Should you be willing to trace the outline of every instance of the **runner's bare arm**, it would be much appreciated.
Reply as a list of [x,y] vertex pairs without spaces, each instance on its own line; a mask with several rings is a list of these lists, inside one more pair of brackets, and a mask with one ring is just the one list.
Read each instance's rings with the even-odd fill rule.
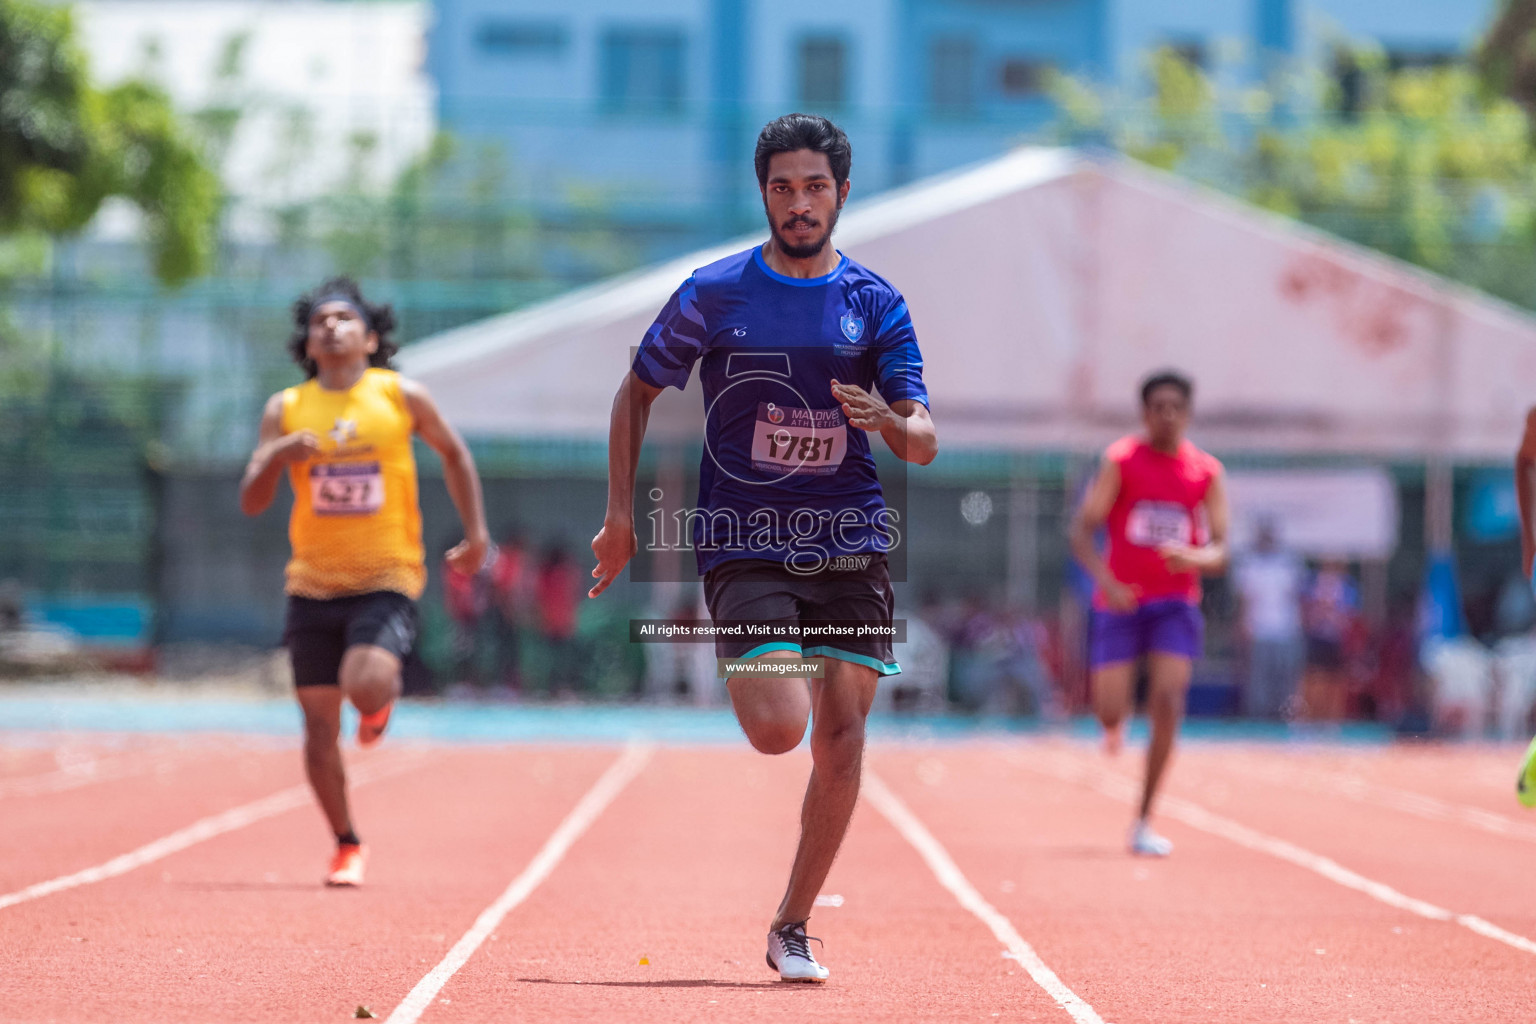
[[879,432],[893,453],[905,461],[927,466],[937,455],[936,429],[928,409],[924,404],[913,399],[899,400],[888,405],[880,397],[873,395],[854,385],[844,385],[834,379],[831,383],[832,394],[842,403],[843,412],[851,425],[870,432]]
[[268,508],[275,497],[279,479],[288,464],[306,459],[319,452],[319,440],[313,432],[306,430],[282,435],[282,394],[278,393],[270,397],[264,408],[258,435],[258,443],[244,472],[240,485],[240,508],[248,516],[258,515]]
[[1229,552],[1227,540],[1230,518],[1229,504],[1225,490],[1225,473],[1217,473],[1212,479],[1204,500],[1209,532],[1209,541],[1198,547],[1175,544],[1162,546],[1159,551],[1172,571],[1197,571],[1206,575],[1223,573],[1227,565]]
[[1533,518],[1536,514],[1536,406],[1528,412],[1524,433],[1515,459],[1515,483],[1521,528],[1522,569],[1527,579],[1532,576],[1533,561],[1536,557],[1536,540],[1533,536]]
[[445,484],[463,526],[465,539],[447,553],[446,560],[458,571],[472,575],[483,566],[490,542],[484,509],[481,485],[471,453],[460,435],[442,416],[426,388],[419,383],[401,378],[401,388],[414,422],[414,432],[439,455],[443,463]]
[[635,553],[638,546],[633,523],[633,496],[636,470],[651,406],[663,389],[649,385],[630,370],[622,383],[613,402],[610,425],[608,500],[603,526],[591,542],[597,563],[591,575],[599,581],[589,590],[588,598],[595,598],[608,588]]
[[1121,477],[1118,463],[1105,459],[1070,524],[1068,535],[1072,554],[1100,587],[1111,607],[1118,611],[1133,610],[1137,604],[1134,592],[1114,577],[1095,546],[1094,535],[1104,524],[1120,490]]

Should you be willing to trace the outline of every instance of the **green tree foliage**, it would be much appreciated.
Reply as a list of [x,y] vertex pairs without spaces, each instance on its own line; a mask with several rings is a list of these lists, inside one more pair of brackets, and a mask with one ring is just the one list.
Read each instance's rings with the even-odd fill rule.
[[1505,0],[1499,15],[1487,33],[1477,52],[1477,67],[1490,88],[1520,104],[1530,114],[1536,118],[1536,0]]
[[292,239],[317,238],[336,269],[362,277],[535,285],[551,282],[551,261],[580,266],[584,277],[600,277],[632,268],[640,261],[637,251],[614,230],[602,195],[582,195],[577,187],[566,186],[568,220],[555,231],[543,226],[529,206],[509,201],[515,171],[498,146],[464,146],[447,133],[438,133],[426,150],[401,169],[391,183],[376,185],[369,177],[378,139],[360,132],[346,140],[347,170],[339,186],[324,196],[281,212],[281,220]]
[[180,283],[207,270],[212,260],[221,198],[219,184],[161,90],[135,80],[103,89],[91,83],[86,60],[76,44],[69,9],[27,0],[0,0],[0,237],[10,238],[13,248],[47,236],[75,232],[89,223],[108,197],[125,197],[143,213],[156,276],[166,284]]
[[1531,243],[1536,230],[1536,154],[1527,117],[1515,101],[1486,89],[1470,66],[1392,70],[1370,53],[1345,54],[1339,65],[1348,71],[1336,78],[1225,92],[1169,50],[1154,55],[1150,94],[1128,102],[1067,78],[1058,83],[1067,140],[1098,139],[1136,159],[1242,196],[1252,202],[1475,285],[1528,306],[1536,306],[1536,264]]

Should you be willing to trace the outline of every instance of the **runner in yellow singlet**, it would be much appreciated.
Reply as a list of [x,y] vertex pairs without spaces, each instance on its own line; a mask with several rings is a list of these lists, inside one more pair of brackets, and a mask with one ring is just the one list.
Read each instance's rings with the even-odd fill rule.
[[296,300],[290,349],[308,380],[271,396],[263,412],[258,441],[241,482],[241,510],[254,516],[269,508],[285,471],[295,494],[289,530],[292,553],[286,572],[288,605],[284,632],[305,724],[305,761],[308,779],[338,841],[327,884],[360,885],[367,853],[352,824],[338,739],[343,696],[359,711],[358,744],[367,747],[380,740],[400,690],[402,665],[417,640],[417,607],[426,579],[412,435],[418,435],[442,457],[446,484],[467,537],[446,556],[454,567],[471,574],[483,566],[489,547],[479,479],[465,442],[443,419],[424,387],[390,370],[394,316],[390,306],[367,303],[354,281],[338,277]]

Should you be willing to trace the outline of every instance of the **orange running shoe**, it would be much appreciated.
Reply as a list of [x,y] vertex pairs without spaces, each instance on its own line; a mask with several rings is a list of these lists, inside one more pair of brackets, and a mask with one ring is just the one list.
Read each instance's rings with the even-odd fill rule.
[[378,711],[368,715],[362,715],[359,721],[357,733],[357,742],[359,747],[366,748],[374,746],[381,740],[391,716],[393,705],[393,700]]
[[331,862],[329,873],[326,878],[326,885],[336,887],[357,887],[363,884],[367,856],[365,847],[361,845],[344,844],[339,846]]

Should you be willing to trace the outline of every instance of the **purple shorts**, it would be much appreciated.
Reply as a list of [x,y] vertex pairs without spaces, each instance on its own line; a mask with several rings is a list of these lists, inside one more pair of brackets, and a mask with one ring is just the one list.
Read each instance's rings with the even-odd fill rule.
[[1153,652],[1181,655],[1193,660],[1200,656],[1203,646],[1204,620],[1198,607],[1182,599],[1174,598],[1150,602],[1131,612],[1118,612],[1096,608],[1092,610],[1089,628],[1089,660],[1091,668],[1134,660]]

